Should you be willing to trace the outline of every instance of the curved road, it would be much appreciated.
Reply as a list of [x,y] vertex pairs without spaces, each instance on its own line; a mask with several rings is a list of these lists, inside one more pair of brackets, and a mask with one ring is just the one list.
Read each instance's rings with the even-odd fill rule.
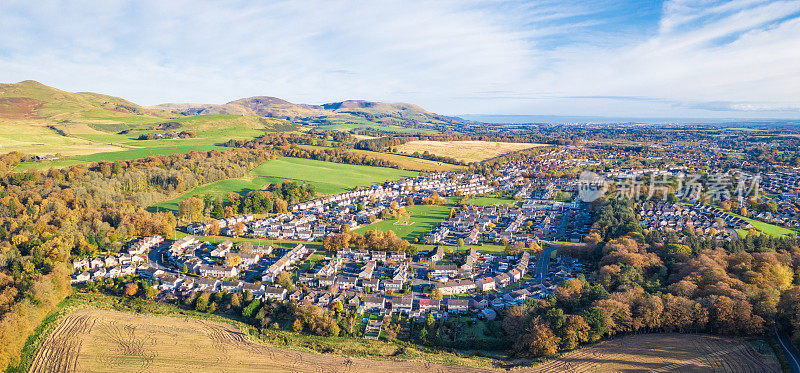
[[778,342],[781,347],[792,372],[795,373],[800,373],[800,357],[796,349],[791,344],[791,342],[784,338],[781,334],[776,331],[776,338]]

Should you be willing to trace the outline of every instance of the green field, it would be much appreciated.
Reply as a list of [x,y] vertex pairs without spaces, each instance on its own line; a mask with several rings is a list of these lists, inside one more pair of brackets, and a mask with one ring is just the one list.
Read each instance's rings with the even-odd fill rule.
[[410,225],[405,225],[399,224],[397,220],[384,220],[355,230],[355,232],[363,234],[367,231],[378,229],[383,232],[390,231],[394,231],[397,236],[414,243],[414,238],[421,238],[433,228],[442,222],[448,219],[451,205],[436,206],[420,205],[407,207],[407,210],[410,214]]
[[192,196],[209,194],[214,195],[223,195],[231,192],[245,194],[253,190],[258,190],[268,183],[276,183],[290,180],[315,185],[318,194],[335,194],[345,192],[357,186],[362,187],[391,180],[395,180],[416,175],[415,172],[387,168],[344,164],[304,159],[287,157],[265,162],[252,170],[247,177],[239,179],[229,179],[201,186],[174,199],[151,206],[151,209],[177,211],[180,202]]
[[229,149],[228,147],[209,145],[197,145],[182,143],[177,143],[173,146],[167,146],[139,148],[112,152],[106,152],[59,159],[51,161],[35,162],[24,162],[15,167],[15,171],[24,171],[32,169],[56,168],[69,166],[78,164],[105,161],[111,161],[109,162],[146,158],[153,155],[165,155],[191,153],[197,151],[203,151],[216,150],[223,151]]
[[[728,212],[729,215],[735,216],[741,218],[746,221],[753,225],[757,230],[765,234],[776,237],[780,237],[792,235],[797,235],[796,231],[791,229],[782,227],[772,224],[741,216],[733,213]],[[736,230],[740,237],[744,237],[748,232],[744,230],[738,229]]]
[[81,124],[73,124],[63,125],[63,130],[69,136],[61,136],[50,130],[37,138],[41,143],[4,144],[2,140],[4,133],[8,133],[11,138],[23,128],[15,128],[15,132],[2,130],[7,127],[0,126],[0,145],[4,145],[3,150],[17,150],[29,153],[42,154],[60,153],[65,157],[52,161],[21,163],[15,170],[42,169],[62,167],[91,162],[129,160],[144,158],[153,155],[163,155],[213,150],[227,150],[221,144],[231,139],[249,139],[264,134],[266,130],[278,130],[296,128],[295,126],[284,128],[264,118],[231,116],[204,116],[173,120],[190,124],[177,130],[195,130],[199,137],[184,139],[171,139],[137,140],[139,134],[159,131],[148,130],[152,125],[141,126],[124,135],[99,131],[103,129],[118,129],[120,124],[91,125]]

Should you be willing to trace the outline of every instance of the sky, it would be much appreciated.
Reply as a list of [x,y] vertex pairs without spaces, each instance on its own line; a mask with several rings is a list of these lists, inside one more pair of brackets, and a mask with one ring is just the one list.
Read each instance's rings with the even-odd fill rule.
[[476,114],[724,118],[800,118],[800,0],[784,1],[735,0],[731,1],[695,0],[643,1],[615,0],[565,1],[436,0],[368,1],[51,1],[5,0],[0,3],[0,82],[14,82],[31,79],[68,91],[89,91],[119,96],[143,105],[171,102],[223,103],[244,97],[262,95],[279,97],[297,103],[319,104],[350,99],[414,103],[441,115]]

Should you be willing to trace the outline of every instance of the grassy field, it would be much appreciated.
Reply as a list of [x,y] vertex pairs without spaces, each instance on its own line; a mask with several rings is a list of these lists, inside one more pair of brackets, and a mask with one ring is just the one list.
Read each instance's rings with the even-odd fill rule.
[[412,141],[399,146],[398,150],[403,153],[408,154],[428,152],[435,155],[442,156],[451,157],[461,161],[470,162],[477,162],[496,157],[504,154],[539,146],[546,146],[541,144],[523,143],[487,142],[481,141],[431,141],[422,140],[418,141]]
[[157,204],[151,207],[156,209],[176,211],[180,202],[194,195],[223,195],[231,192],[243,194],[253,190],[258,190],[266,184],[281,182],[288,180],[314,184],[318,194],[334,194],[344,192],[358,186],[362,187],[390,180],[394,180],[406,177],[415,176],[415,172],[387,168],[344,164],[288,157],[265,162],[254,169],[248,177],[240,179],[229,179],[201,186],[174,199]]
[[15,171],[23,171],[31,169],[41,169],[54,167],[56,168],[69,166],[79,164],[103,161],[112,161],[131,160],[145,158],[154,155],[158,155],[183,154],[198,151],[207,151],[215,149],[221,151],[228,149],[227,147],[210,145],[194,145],[190,143],[178,143],[172,146],[157,146],[91,154],[59,159],[51,161],[33,162],[24,162],[15,167]]
[[756,348],[742,339],[692,334],[643,334],[632,336],[626,336],[601,342],[595,345],[576,350],[537,366],[535,370],[543,372],[606,372],[637,371],[664,372],[669,371],[692,372],[781,372],[781,368],[770,347],[764,343],[755,343]]
[[60,153],[66,156],[83,155],[99,152],[118,151],[124,148],[108,144],[99,144],[90,140],[74,137],[64,136],[48,127],[49,123],[43,120],[16,120],[0,119],[0,153],[5,153],[16,151],[35,155]]
[[[729,212],[727,214],[737,217],[741,218],[746,221],[753,225],[757,230],[765,234],[773,236],[778,237],[793,235],[797,235],[797,231],[787,228],[745,217]],[[746,236],[747,231],[739,229],[737,229],[737,233],[742,237]]]
[[386,220],[377,222],[371,225],[360,228],[354,231],[362,234],[369,230],[379,229],[383,232],[390,231],[394,231],[397,236],[414,243],[414,238],[420,238],[449,217],[449,213],[452,206],[447,205],[441,206],[414,205],[416,206],[407,207],[407,210],[410,214],[409,225],[401,224],[396,220]]

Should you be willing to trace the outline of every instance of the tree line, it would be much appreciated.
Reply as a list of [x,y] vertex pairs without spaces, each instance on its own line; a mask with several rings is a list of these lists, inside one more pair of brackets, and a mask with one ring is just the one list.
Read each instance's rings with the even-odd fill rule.
[[633,204],[630,200],[610,200],[595,205],[596,223],[584,246],[564,246],[558,253],[588,260],[594,265],[591,281],[581,276],[562,282],[550,298],[542,300],[529,300],[522,306],[510,308],[503,322],[503,328],[514,343],[511,352],[518,356],[535,357],[549,355],[618,334],[653,332],[705,332],[725,335],[756,336],[766,334],[775,327],[784,328],[799,342],[800,290],[797,274],[800,261],[800,242],[795,238],[776,238],[763,235],[751,235],[747,238],[726,243],[694,237],[683,239],[643,231],[634,223]]

